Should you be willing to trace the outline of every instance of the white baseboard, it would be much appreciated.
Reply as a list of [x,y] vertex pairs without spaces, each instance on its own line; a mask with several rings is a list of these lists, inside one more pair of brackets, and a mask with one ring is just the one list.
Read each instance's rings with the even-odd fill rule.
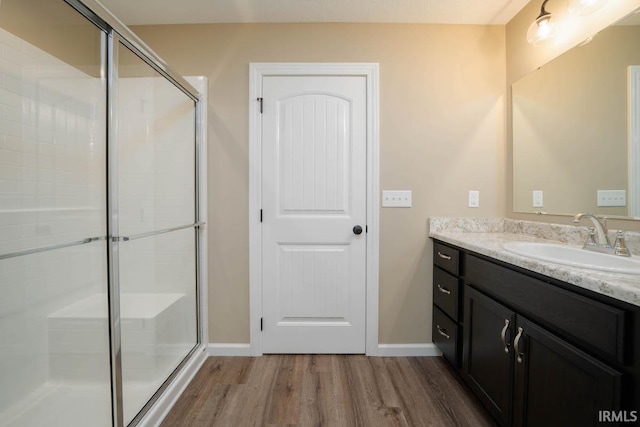
[[382,357],[391,357],[436,356],[441,356],[442,354],[438,348],[432,342],[427,344],[379,344],[377,356]]
[[169,387],[168,387],[138,424],[141,427],[155,427],[159,426],[201,367],[208,355],[206,350],[203,345],[202,349],[193,354],[191,358],[184,367],[181,373],[177,376]]
[[[378,344],[377,353],[375,356],[386,357],[421,356],[441,356],[442,354],[438,348],[432,343],[426,344]],[[224,343],[210,343],[207,347],[209,356],[254,356],[254,351],[250,344]]]
[[207,347],[209,357],[210,356],[254,356],[254,351],[250,344],[224,343],[210,343]]

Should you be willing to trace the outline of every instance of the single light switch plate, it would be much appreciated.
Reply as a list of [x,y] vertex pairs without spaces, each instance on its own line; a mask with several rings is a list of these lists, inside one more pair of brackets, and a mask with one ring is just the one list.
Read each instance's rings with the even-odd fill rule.
[[532,195],[532,199],[533,207],[543,207],[543,191],[541,190],[534,190]]
[[477,190],[470,190],[469,193],[468,203],[468,207],[473,208],[478,208],[479,206],[479,191]]
[[412,190],[386,190],[382,192],[382,207],[412,207]]
[[622,207],[626,206],[626,190],[597,190],[597,207]]

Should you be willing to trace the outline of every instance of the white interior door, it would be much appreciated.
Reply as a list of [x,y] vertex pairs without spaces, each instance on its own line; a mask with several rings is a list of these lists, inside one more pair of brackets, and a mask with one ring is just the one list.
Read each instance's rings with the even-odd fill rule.
[[[265,76],[263,80],[262,155],[262,211],[263,353],[365,353],[366,251],[366,76]],[[356,225],[364,230],[357,235]]]

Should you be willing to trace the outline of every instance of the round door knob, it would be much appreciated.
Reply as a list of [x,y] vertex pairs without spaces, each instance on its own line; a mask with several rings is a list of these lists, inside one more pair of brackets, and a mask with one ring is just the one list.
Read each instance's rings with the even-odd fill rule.
[[357,235],[359,235],[361,234],[363,230],[361,226],[359,225],[357,225],[353,227],[353,233]]

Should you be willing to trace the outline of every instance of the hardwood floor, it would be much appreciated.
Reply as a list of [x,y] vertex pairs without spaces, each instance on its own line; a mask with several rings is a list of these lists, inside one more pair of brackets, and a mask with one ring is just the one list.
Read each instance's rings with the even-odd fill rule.
[[163,422],[162,427],[185,426],[193,427],[204,426],[361,426],[365,427],[384,426],[468,426],[478,427],[496,425],[459,381],[447,363],[440,357],[371,358],[359,355],[268,355],[261,357],[209,357]]

